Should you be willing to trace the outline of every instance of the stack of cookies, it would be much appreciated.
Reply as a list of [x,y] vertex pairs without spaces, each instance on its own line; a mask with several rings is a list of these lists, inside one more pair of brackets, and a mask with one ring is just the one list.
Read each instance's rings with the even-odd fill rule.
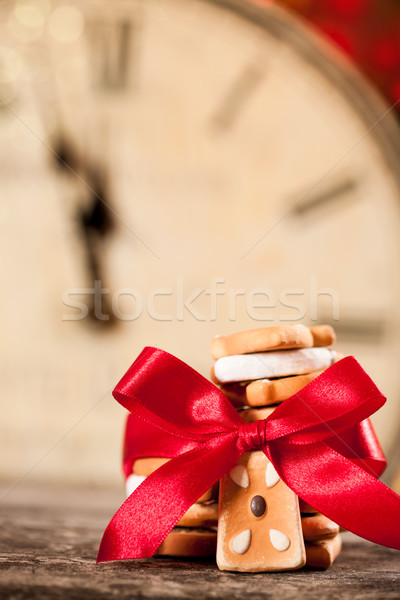
[[[218,515],[218,485],[215,485],[199,498],[197,502],[191,506],[178,523],[165,539],[157,551],[158,555],[197,557],[215,557],[216,551]],[[140,484],[146,477],[155,471],[170,459],[166,458],[154,458],[150,457],[137,459],[133,465],[133,473],[126,479],[126,493],[128,497]]]
[[[237,465],[220,481],[217,551],[217,562],[220,570],[237,571],[281,571],[301,568],[305,565],[316,568],[329,568],[340,552],[341,542],[338,525],[300,500],[280,479],[273,466],[262,451],[244,452]],[[253,422],[265,418],[274,411],[274,406],[296,393],[342,356],[326,347],[335,342],[335,334],[331,326],[317,326],[309,329],[301,324],[258,329],[214,338],[211,345],[212,356],[216,360],[210,376],[240,413],[245,422]]]

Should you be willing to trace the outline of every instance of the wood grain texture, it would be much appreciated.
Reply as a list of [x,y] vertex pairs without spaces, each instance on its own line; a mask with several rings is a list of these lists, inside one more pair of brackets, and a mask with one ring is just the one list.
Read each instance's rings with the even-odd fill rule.
[[324,572],[303,569],[295,572],[246,574],[219,572],[214,561],[162,558],[95,565],[95,559],[102,532],[113,512],[123,500],[123,493],[107,489],[92,490],[40,487],[32,487],[22,483],[3,497],[8,486],[0,486],[0,596],[3,600],[14,599],[101,599],[118,598],[207,600],[212,599],[240,600],[247,598],[254,600],[304,598],[308,600],[385,599],[397,599],[400,582],[398,552],[366,542],[350,534],[344,534],[343,551],[331,569]]

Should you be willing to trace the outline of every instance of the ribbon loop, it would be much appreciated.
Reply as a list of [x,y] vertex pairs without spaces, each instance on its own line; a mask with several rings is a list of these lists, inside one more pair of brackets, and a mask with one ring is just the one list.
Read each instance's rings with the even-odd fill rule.
[[238,439],[237,443],[239,448],[242,452],[247,452],[261,449],[268,442],[266,433],[267,427],[267,422],[265,419],[249,423],[245,423],[238,428]]

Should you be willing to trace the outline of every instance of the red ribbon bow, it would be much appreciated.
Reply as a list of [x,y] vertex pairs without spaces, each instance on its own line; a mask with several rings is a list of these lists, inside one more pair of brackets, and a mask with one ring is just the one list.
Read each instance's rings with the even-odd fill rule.
[[400,497],[376,478],[387,465],[368,418],[385,403],[385,398],[355,359],[350,356],[333,365],[299,392],[279,405],[266,420],[245,424],[225,396],[211,383],[179,359],[159,349],[146,347],[115,388],[113,395],[122,405],[133,413],[128,420],[128,432],[124,466],[126,474],[131,473],[134,460],[142,456],[164,456],[173,458],[143,481],[118,510],[105,530],[98,554],[98,562],[152,556],[167,535],[193,503],[236,464],[243,452],[261,449],[273,464],[280,478],[299,496],[316,509],[350,531],[379,544],[400,549]]

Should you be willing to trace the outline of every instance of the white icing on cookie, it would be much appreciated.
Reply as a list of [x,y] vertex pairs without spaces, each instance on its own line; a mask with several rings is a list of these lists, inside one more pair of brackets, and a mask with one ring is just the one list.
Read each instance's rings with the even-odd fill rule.
[[278,377],[308,373],[314,370],[324,369],[328,367],[332,364],[332,360],[336,360],[336,354],[332,351],[323,347],[314,347],[280,351],[270,351],[248,354],[225,356],[220,358],[215,362],[214,369],[215,376],[219,382],[223,383],[258,380],[263,378]]
[[269,535],[272,546],[279,551],[284,551],[288,549],[290,545],[290,540],[287,535],[280,531],[275,529],[269,529]]
[[242,532],[233,538],[231,546],[233,551],[238,554],[243,554],[249,549],[251,541],[251,533],[250,528]]
[[271,488],[272,487],[280,480],[280,478],[274,467],[272,463],[269,463],[266,470],[266,476],[265,474],[266,483],[267,487]]
[[247,470],[245,466],[238,464],[233,467],[230,471],[229,474],[232,480],[239,486],[245,488],[249,487],[249,478]]

